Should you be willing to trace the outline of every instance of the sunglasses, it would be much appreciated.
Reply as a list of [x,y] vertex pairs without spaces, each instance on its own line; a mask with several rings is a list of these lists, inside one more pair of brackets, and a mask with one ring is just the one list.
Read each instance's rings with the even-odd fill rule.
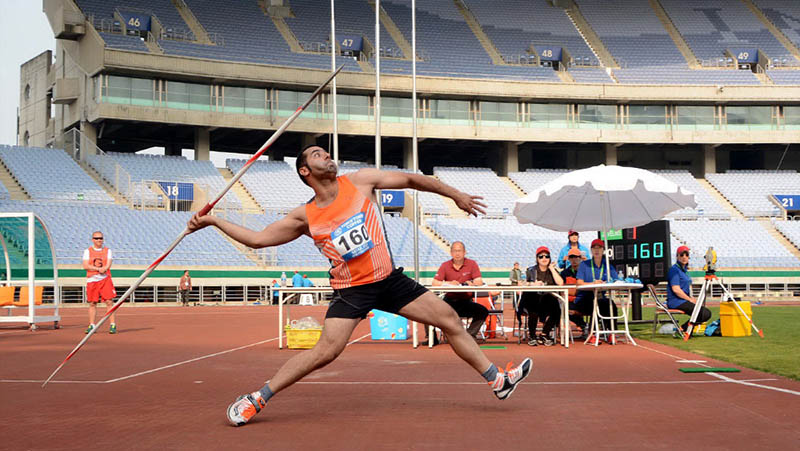
[[687,252],[683,252],[678,255],[682,257],[685,256],[689,256],[689,253]]
[[105,238],[101,237],[92,237],[93,240],[102,240]]
[[581,256],[576,255],[572,255],[568,257],[571,259],[576,258],[581,258]]
[[550,255],[546,254],[542,254],[537,256],[538,259],[542,259],[546,258],[549,259],[550,257]]

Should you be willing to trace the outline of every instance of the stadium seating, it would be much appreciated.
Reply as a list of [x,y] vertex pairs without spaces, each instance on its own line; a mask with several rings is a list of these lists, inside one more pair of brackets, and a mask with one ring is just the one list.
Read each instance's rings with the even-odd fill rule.
[[800,70],[790,70],[779,69],[775,70],[767,70],[766,73],[775,84],[782,85],[800,85]]
[[54,149],[0,145],[0,158],[32,199],[69,200],[81,200],[93,202],[113,202],[113,200],[94,180],[90,178],[64,150]]
[[701,60],[711,60],[715,61],[724,56],[724,50],[729,49],[735,52],[749,48],[758,48],[772,58],[788,55],[788,51],[741,1],[715,0],[706,0],[701,3],[690,0],[661,0],[661,3],[671,19],[697,58]]
[[[294,168],[284,161],[275,161],[257,160],[242,177],[240,181],[261,207],[274,212],[287,212],[308,201],[313,195],[313,191],[299,179]],[[245,164],[247,160],[239,159],[226,159],[226,165],[232,172],[237,173]]]
[[[436,0],[421,0],[416,2],[417,10],[417,51],[426,56],[426,60],[417,63],[417,71],[419,75],[484,78],[505,78],[557,82],[561,81],[552,69],[539,67],[501,66],[493,65],[489,57],[459,11],[453,3]],[[408,2],[401,0],[385,0],[381,5],[409,41],[411,34],[411,12]],[[410,74],[411,68],[410,61],[388,60],[381,60],[382,71],[389,73],[399,73]]]
[[[190,212],[136,211],[114,204],[92,205],[71,203],[0,201],[0,211],[32,211],[43,219],[52,236],[59,264],[80,264],[83,252],[89,245],[91,233],[96,230],[103,231],[107,247],[112,249],[114,262],[123,265],[148,265],[158,258],[185,227],[191,216]],[[182,242],[164,261],[164,265],[254,266],[255,264],[241,253],[226,239],[213,229],[207,229],[187,236]]]
[[772,222],[773,226],[791,242],[796,247],[800,250],[800,221],[789,221],[777,220],[773,219]]
[[461,241],[465,243],[467,257],[475,260],[483,268],[511,268],[515,261],[519,261],[523,267],[533,265],[537,248],[542,245],[547,246],[556,256],[567,240],[564,232],[556,232],[530,224],[521,224],[514,218],[495,219],[485,218],[452,218],[439,217],[427,219],[426,224],[438,235],[448,242]]
[[727,173],[711,174],[706,174],[705,178],[727,199],[743,214],[748,217],[775,216],[780,215],[780,209],[768,199],[770,194],[800,194],[800,175],[794,171],[728,171]]
[[614,81],[608,74],[604,68],[594,68],[574,67],[570,67],[568,71],[576,83],[614,83]]
[[516,193],[493,172],[487,168],[438,167],[434,167],[434,174],[443,182],[469,194],[483,196],[485,202],[488,206],[486,210],[487,215],[494,216],[502,216],[510,214],[513,210],[514,202],[518,197]]
[[730,213],[712,197],[712,196],[687,170],[653,170],[652,172],[656,173],[675,183],[679,186],[695,194],[695,200],[697,203],[697,207],[693,209],[689,208],[682,209],[672,213],[667,217],[674,218],[684,218],[703,217],[713,219],[726,219],[730,217]]
[[[800,6],[797,2],[781,0],[754,0],[754,3],[759,7],[766,17],[796,45],[800,46]],[[769,55],[774,58],[781,55]],[[796,59],[793,65],[797,65]]]
[[6,199],[10,199],[10,194],[6,186],[2,183],[0,183],[0,200]]
[[539,189],[540,187],[566,173],[570,170],[562,169],[528,169],[524,172],[510,172],[508,177],[527,194],[529,194]]
[[150,52],[141,37],[135,36],[128,36],[101,32],[100,34],[104,41],[107,47],[124,50],[146,52]]
[[[131,178],[131,182],[154,181],[184,182],[191,183],[208,190],[210,200],[225,187],[226,183],[211,161],[189,160],[182,156],[166,156],[126,153],[117,153],[109,152],[105,156],[126,170]],[[220,208],[227,204],[233,208],[241,207],[241,202],[234,192],[228,192],[222,201],[218,204]],[[102,156],[90,158],[90,164],[94,165],[97,161],[101,160]]]
[[[323,43],[328,44],[330,39],[330,4],[312,0],[292,0],[290,5],[295,17],[284,19],[301,43]],[[364,37],[375,46],[375,27],[374,12],[364,0],[336,0],[335,5],[336,33],[337,39],[346,34]],[[385,28],[381,26],[380,46],[385,52],[396,53],[400,48]]]
[[684,243],[690,247],[691,266],[698,267],[703,265],[703,257],[708,247],[712,245],[718,256],[718,267],[725,268],[758,267],[797,267],[800,263],[784,246],[767,233],[766,229],[757,221],[732,220],[726,221],[712,221],[703,219],[694,221],[671,221],[671,233]]
[[[599,64],[594,54],[572,24],[562,8],[552,6],[545,0],[505,0],[499,9],[496,2],[480,0],[467,0],[466,3],[501,54],[506,55],[525,55],[531,43],[537,48],[543,46],[559,46],[567,50],[572,58],[580,60],[582,64],[585,59],[592,65]],[[612,82],[606,75],[602,82]]]
[[123,12],[127,11],[140,13],[144,12],[156,17],[164,28],[186,30],[189,28],[178,12],[171,0],[116,0],[112,1],[100,0],[75,0],[78,6],[86,16],[95,16],[95,23],[99,19],[106,19],[113,20],[115,9]]

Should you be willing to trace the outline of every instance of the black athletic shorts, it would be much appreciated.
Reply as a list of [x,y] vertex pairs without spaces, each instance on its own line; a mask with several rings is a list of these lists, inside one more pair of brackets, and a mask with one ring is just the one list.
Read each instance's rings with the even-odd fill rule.
[[377,309],[391,313],[398,313],[400,309],[428,291],[426,288],[403,274],[403,268],[397,268],[386,278],[378,282],[334,290],[333,299],[326,313],[326,318],[359,318],[364,319],[370,310]]

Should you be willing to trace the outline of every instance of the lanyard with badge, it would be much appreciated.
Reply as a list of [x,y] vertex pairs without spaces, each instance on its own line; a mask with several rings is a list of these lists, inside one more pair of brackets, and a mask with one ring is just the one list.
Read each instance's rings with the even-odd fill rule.
[[[599,280],[603,281],[604,272],[605,268],[606,267],[601,265],[599,277]],[[593,281],[598,280],[596,276],[595,275],[595,267],[592,261],[591,265],[592,271]]]

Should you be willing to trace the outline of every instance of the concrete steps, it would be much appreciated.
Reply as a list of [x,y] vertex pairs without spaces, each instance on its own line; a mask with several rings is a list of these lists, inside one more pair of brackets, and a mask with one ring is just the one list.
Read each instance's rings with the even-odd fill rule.
[[757,72],[753,74],[758,78],[762,85],[773,85],[774,83],[772,79],[765,73],[761,72]]
[[741,0],[773,35],[799,62],[800,60],[800,48],[796,45],[768,18],[752,0]]
[[144,43],[150,53],[154,54],[163,55],[164,51],[163,50],[151,33],[148,32],[148,39],[144,39]]
[[686,61],[690,68],[697,69],[701,66],[693,52],[664,9],[659,0],[649,0],[650,5],[675,44],[686,60]]
[[498,177],[509,186],[518,197],[524,197],[526,194],[519,186],[508,177]]
[[443,239],[439,236],[429,227],[425,223],[425,219],[424,216],[421,220],[421,225],[420,229],[421,233],[429,238],[448,255],[450,252],[450,245]]
[[[397,44],[407,59],[409,60],[414,57],[411,44],[405,37],[389,15],[382,7],[379,16],[381,24],[386,30]],[[372,7],[373,14],[375,10],[375,1],[367,1]]]
[[173,5],[174,5],[186,24],[194,34],[199,44],[212,45],[216,44],[210,39],[206,30],[193,13],[184,0],[172,0]]
[[605,67],[619,68],[619,66],[614,58],[607,49],[602,41],[579,10],[578,5],[571,0],[571,6],[564,11],[568,17],[601,64]]
[[131,203],[122,194],[118,193],[116,189],[107,181],[93,168],[87,164],[78,162],[79,166],[96,182],[105,190],[107,194],[113,198],[115,203],[123,205],[128,205]]
[[270,17],[274,24],[285,40],[290,47],[290,51],[298,53],[306,53],[300,44],[293,32],[283,18],[277,17]]
[[558,70],[560,71],[556,71],[556,73],[562,82],[567,83],[574,83],[575,81],[571,74],[568,71],[564,70]]
[[705,190],[714,197],[714,199],[724,207],[733,217],[737,218],[744,219],[744,215],[736,209],[734,205],[727,200],[712,184],[703,178],[696,179]]
[[790,241],[780,231],[775,228],[769,219],[760,219],[758,221],[767,232],[777,241],[781,244],[794,256],[800,260],[800,250]]
[[[264,214],[264,210],[240,182],[236,182],[232,187],[232,190],[241,201],[244,211],[260,214]],[[227,168],[217,168],[219,172],[227,183],[234,177],[233,172]]]
[[234,240],[224,233],[215,227],[210,227],[218,234],[228,241],[235,247],[247,258],[253,262],[257,265],[261,267],[265,267],[267,266],[266,262],[261,259],[256,253],[255,250],[243,245],[240,243]]
[[374,67],[372,65],[369,61],[363,60],[357,60],[357,63],[364,73],[374,73],[375,71]]
[[6,188],[9,193],[11,200],[29,200],[30,196],[25,191],[13,176],[6,166],[4,162],[0,161],[0,180]]
[[458,10],[466,20],[466,22],[489,56],[491,58],[494,65],[506,65],[499,51],[491,40],[486,34],[472,12],[462,0],[453,0]]

